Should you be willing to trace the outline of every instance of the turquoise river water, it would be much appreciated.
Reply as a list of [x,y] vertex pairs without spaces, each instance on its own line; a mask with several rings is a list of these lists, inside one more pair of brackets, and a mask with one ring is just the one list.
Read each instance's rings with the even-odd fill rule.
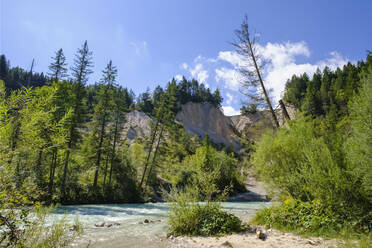
[[[82,224],[84,229],[84,233],[72,247],[87,247],[88,243],[90,247],[164,247],[164,242],[167,231],[167,213],[169,209],[167,203],[148,203],[146,204],[110,204],[88,205],[59,206],[49,218],[49,221],[52,222],[65,216],[69,223],[73,223],[76,216]],[[227,211],[236,215],[244,221],[248,221],[260,209],[271,204],[263,202],[223,202],[222,207]],[[112,223],[112,227],[95,227],[96,224],[104,221],[106,226]],[[147,219],[150,223],[143,223]]]

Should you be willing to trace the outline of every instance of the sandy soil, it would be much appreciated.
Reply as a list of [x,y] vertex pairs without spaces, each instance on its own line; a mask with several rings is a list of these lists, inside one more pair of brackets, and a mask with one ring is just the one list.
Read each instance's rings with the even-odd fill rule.
[[266,240],[262,240],[257,238],[255,233],[244,233],[231,235],[223,237],[170,237],[167,241],[166,247],[173,248],[208,248],[217,247],[224,248],[222,247],[245,248],[294,248],[322,248],[335,247],[339,244],[339,240],[325,240],[321,238],[303,238],[290,233],[285,233],[275,230],[268,233]]

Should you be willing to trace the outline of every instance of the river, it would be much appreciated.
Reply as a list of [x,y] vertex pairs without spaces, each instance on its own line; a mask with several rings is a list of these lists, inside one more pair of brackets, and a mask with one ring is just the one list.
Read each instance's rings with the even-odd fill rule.
[[[167,212],[169,209],[167,203],[148,203],[146,204],[110,204],[88,205],[82,205],[60,206],[49,216],[49,221],[52,222],[65,216],[69,223],[73,223],[76,216],[82,224],[84,229],[84,233],[72,247],[87,247],[88,243],[92,247],[108,247],[112,248],[125,247],[166,247],[165,237],[167,232]],[[269,205],[271,203],[259,202],[223,202],[222,207],[227,211],[236,215],[244,221],[248,221],[259,209]],[[112,223],[112,227],[95,227],[96,224],[104,221],[106,226]],[[150,223],[144,223],[146,219]]]

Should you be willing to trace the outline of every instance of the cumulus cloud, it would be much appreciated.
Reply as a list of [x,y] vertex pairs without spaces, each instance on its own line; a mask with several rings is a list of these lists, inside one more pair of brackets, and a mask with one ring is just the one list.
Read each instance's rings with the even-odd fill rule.
[[181,64],[180,67],[185,70],[189,69],[188,68],[188,64],[184,62],[184,63]]
[[240,77],[239,72],[235,69],[230,69],[223,67],[222,68],[216,69],[215,68],[215,72],[216,74],[215,79],[217,83],[222,82],[224,83],[224,87],[234,91],[238,91],[240,86]]
[[[302,41],[303,42],[268,43],[264,46],[259,45],[258,50],[264,59],[270,62],[263,73],[266,86],[272,90],[272,96],[275,103],[279,101],[284,91],[286,81],[292,77],[292,75],[298,75],[306,73],[311,77],[316,72],[317,68],[322,69],[326,66],[333,70],[346,64],[348,61],[336,52],[331,52],[329,58],[317,62],[313,64],[309,63],[296,63],[296,57],[301,56],[310,57],[310,51],[306,43]],[[234,68],[233,70],[222,67],[216,70],[216,81],[218,82],[223,81],[226,87],[232,90],[238,90],[240,85],[239,77],[232,72],[241,66],[245,64],[240,55],[233,51],[223,51],[219,52],[218,59],[230,63]]]
[[220,51],[218,55],[217,59],[220,60],[228,62],[234,66],[235,67],[241,66],[242,64],[242,59],[240,55],[235,52],[231,51]]
[[232,105],[230,104],[232,103],[234,98],[233,95],[229,94],[231,93],[226,93],[226,97],[227,97],[226,102],[228,105]]
[[239,111],[235,109],[231,106],[222,106],[222,108],[224,115],[229,116],[240,115],[240,111]]
[[183,76],[179,74],[178,73],[175,77],[176,80],[181,81],[183,77]]
[[200,83],[203,83],[207,85],[206,82],[207,78],[208,80],[209,75],[208,71],[203,69],[203,64],[199,63],[193,68],[190,68],[190,72],[192,76],[193,77],[197,79]]
[[[336,52],[331,52],[327,58],[312,63],[304,62],[298,62],[298,58],[303,57],[305,61],[311,57],[311,53],[309,48],[305,41],[297,42],[292,42],[288,41],[283,43],[273,43],[269,42],[263,45],[258,45],[257,50],[262,56],[263,60],[268,61],[266,65],[265,69],[262,73],[266,88],[270,91],[271,96],[275,105],[281,99],[284,91],[286,82],[294,75],[300,75],[306,72],[311,78],[318,68],[322,71],[326,65],[333,70],[346,64],[348,60]],[[228,106],[225,107],[229,113],[237,113],[228,108],[236,105],[237,101],[234,102],[230,96],[237,98],[241,97],[239,90],[241,86],[242,77],[239,72],[239,67],[246,67],[247,61],[234,51],[220,51],[216,57],[212,58],[206,58],[200,55],[193,59],[190,64],[184,63],[180,64],[180,69],[186,70],[191,76],[208,87],[207,80],[215,87],[222,86],[226,89],[230,90],[229,95],[226,94],[225,102]]]

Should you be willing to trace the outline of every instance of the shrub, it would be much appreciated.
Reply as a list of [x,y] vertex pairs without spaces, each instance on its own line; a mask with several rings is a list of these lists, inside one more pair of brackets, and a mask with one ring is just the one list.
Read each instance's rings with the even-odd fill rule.
[[239,218],[222,210],[220,204],[216,202],[199,203],[189,199],[191,194],[183,192],[184,193],[178,193],[173,195],[174,203],[172,203],[169,215],[169,220],[168,222],[170,233],[174,235],[200,235],[205,236],[229,234],[241,230],[241,222]]
[[46,217],[56,208],[52,207],[43,207],[36,203],[30,201],[35,193],[31,191],[30,187],[20,187],[17,189],[15,185],[0,166],[0,247],[50,247],[67,247],[78,236],[83,232],[80,223],[76,220],[72,227],[66,222],[64,218],[51,224],[47,224]]
[[304,202],[291,198],[287,198],[284,204],[264,209],[257,213],[252,222],[258,224],[263,224],[268,226],[282,229],[293,230],[302,233],[316,233],[320,234],[322,233],[337,232],[341,229],[343,222],[329,207],[316,200],[309,202]]
[[344,228],[350,228],[357,233],[363,233],[372,231],[372,192],[371,188],[372,168],[371,158],[372,140],[372,73],[364,78],[362,89],[359,94],[354,97],[349,105],[350,116],[345,117],[338,122],[331,114],[321,119],[313,119],[301,116],[282,127],[275,133],[266,133],[255,147],[252,161],[263,180],[282,195],[291,197],[290,204],[285,204],[267,209],[257,214],[256,221],[261,223],[309,232],[317,233],[336,232]]

